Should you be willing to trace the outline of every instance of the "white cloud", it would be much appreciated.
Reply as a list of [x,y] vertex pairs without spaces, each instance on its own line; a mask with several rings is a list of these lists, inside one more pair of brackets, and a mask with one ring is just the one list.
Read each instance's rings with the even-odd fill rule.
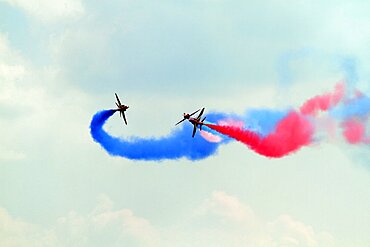
[[86,215],[78,213],[74,211],[69,212],[66,216],[58,218],[54,233],[65,246],[101,246],[102,241],[104,242],[104,246],[119,246],[122,244],[130,242],[140,246],[152,246],[157,243],[158,239],[157,232],[147,219],[136,216],[131,210],[124,208],[117,210],[113,210],[113,202],[107,197],[103,195],[99,198],[99,202],[95,209],[90,213]]
[[[63,150],[69,153],[65,156],[71,157],[70,148],[65,146],[64,143],[75,144],[73,150],[77,150],[77,146],[83,147],[87,146],[82,144],[92,143],[87,131],[80,131],[87,129],[88,122],[90,118],[88,110],[90,101],[85,93],[74,89],[72,86],[66,84],[59,72],[58,68],[51,66],[41,67],[34,67],[14,49],[10,45],[6,36],[0,34],[0,51],[2,55],[0,59],[0,132],[2,144],[0,150],[0,160],[7,161],[14,161],[39,156],[41,152],[47,150],[48,155],[55,155],[56,158],[62,156]],[[49,144],[47,148],[40,148],[47,139]]]
[[44,22],[52,22],[71,18],[75,18],[79,17],[84,14],[85,10],[83,4],[81,0],[21,0],[4,0],[11,4],[24,10],[28,14]]
[[[323,246],[332,246],[333,242],[331,235],[325,232],[316,232],[312,227],[301,222],[286,214],[282,214],[272,221],[268,221],[257,215],[253,211],[248,205],[244,204],[236,197],[221,191],[217,191],[201,205],[200,210],[196,211],[198,215],[203,215],[214,216],[218,218],[222,217],[225,227],[215,227],[217,235],[222,235],[226,238],[234,239],[238,244],[234,246]],[[204,233],[206,233],[205,229],[199,229]]]
[[274,221],[267,223],[267,228],[274,240],[277,246],[302,246],[302,244],[306,246],[328,246],[334,241],[330,234],[324,232],[320,233],[315,233],[312,227],[305,224],[294,219],[288,215],[281,215]]
[[1,77],[6,80],[13,80],[22,77],[25,71],[24,67],[19,65],[12,65],[0,64],[0,77]]
[[212,193],[211,198],[206,199],[202,206],[198,209],[196,213],[200,215],[205,215],[210,213],[217,216],[222,217],[228,220],[239,222],[244,221],[249,221],[254,220],[255,216],[251,208],[246,205],[244,205],[235,197],[229,195],[222,191],[216,191]]
[[[0,207],[0,246],[7,246],[18,247],[29,246],[52,247],[63,246],[67,247],[76,246],[102,246],[100,241],[104,240],[104,246],[119,246],[120,243],[132,242],[142,246],[152,246],[156,241],[155,231],[148,221],[142,218],[135,216],[132,211],[127,209],[115,210],[105,208],[103,212],[94,211],[90,214],[86,215],[79,214],[74,211],[69,212],[66,216],[58,218],[56,224],[49,230],[13,217],[4,209]],[[103,205],[97,204],[99,208]]]
[[21,247],[25,246],[32,247],[55,247],[59,246],[57,242],[53,233],[45,229],[41,229],[41,228],[37,226],[12,217],[4,208],[0,208],[0,245],[5,247],[9,246],[16,247]]
[[[125,208],[114,210],[113,203],[106,195],[101,196],[96,207],[89,214],[81,214],[71,210],[67,215],[57,219],[56,225],[49,230],[43,229],[37,226],[11,217],[4,209],[0,209],[0,242],[1,246],[9,246],[1,243],[10,243],[14,246],[20,246],[24,243],[38,243],[42,246],[101,246],[102,242],[106,246],[120,246],[130,244],[134,246],[148,246],[152,247],[175,246],[223,246],[254,246],[258,247],[267,246],[298,246],[305,247],[332,246],[333,240],[330,234],[323,232],[317,232],[312,227],[294,219],[292,216],[284,214],[272,221],[266,221],[256,215],[248,205],[241,203],[237,197],[229,195],[222,191],[215,191],[196,211],[195,215],[188,215],[189,220],[165,227],[156,226],[147,220],[134,214],[130,209]],[[216,219],[222,218],[222,224],[218,221],[214,224],[212,217]],[[203,217],[207,215],[207,220]]]
[[15,51],[10,48],[10,45],[7,36],[1,33],[0,34],[0,52],[1,56],[0,63],[0,86],[5,84],[7,81],[12,80],[16,80],[20,78],[25,75],[26,71],[26,70],[23,64],[20,64],[24,62],[23,61],[20,55]]

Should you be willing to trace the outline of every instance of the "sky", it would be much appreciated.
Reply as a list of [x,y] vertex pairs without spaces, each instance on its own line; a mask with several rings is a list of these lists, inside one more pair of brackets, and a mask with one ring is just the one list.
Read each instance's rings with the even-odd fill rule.
[[232,142],[219,148],[215,155],[194,162],[186,159],[156,161],[137,161],[111,156],[91,138],[89,127],[92,116],[98,111],[114,107],[114,93],[120,94],[121,101],[131,106],[126,115],[129,123],[126,127],[116,113],[104,126],[111,135],[124,138],[133,136],[154,137],[166,135],[172,131],[184,112],[191,112],[203,106],[209,111],[243,114],[247,109],[276,109],[297,108],[310,97],[333,89],[339,81],[370,95],[370,16],[370,4],[363,1],[226,1],[218,0],[158,1],[0,0],[0,246],[79,246],[178,247],[289,246],[342,247],[370,245],[370,151],[368,145],[350,145],[338,137],[313,144],[281,159],[270,159],[255,153],[240,143]]

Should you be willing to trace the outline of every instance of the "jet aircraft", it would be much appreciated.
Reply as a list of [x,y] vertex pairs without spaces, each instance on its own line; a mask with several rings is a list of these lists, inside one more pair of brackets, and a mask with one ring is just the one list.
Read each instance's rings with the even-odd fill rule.
[[129,107],[130,106],[122,105],[119,98],[117,94],[115,92],[115,96],[117,100],[117,102],[115,102],[117,107],[119,107],[114,111],[119,111],[120,113],[120,117],[121,115],[123,119],[126,125],[127,125],[127,121],[126,119],[125,112]]
[[177,125],[186,120],[188,120],[192,125],[193,123],[193,127],[192,138],[193,136],[194,138],[198,125],[201,131],[202,129],[202,127],[206,118],[205,116],[201,121],[201,117],[205,109],[206,108],[202,108],[201,112],[199,114],[196,118],[192,117],[195,113],[199,112],[200,109],[190,114],[186,113],[183,114],[183,119],[181,120],[177,123],[175,124]]

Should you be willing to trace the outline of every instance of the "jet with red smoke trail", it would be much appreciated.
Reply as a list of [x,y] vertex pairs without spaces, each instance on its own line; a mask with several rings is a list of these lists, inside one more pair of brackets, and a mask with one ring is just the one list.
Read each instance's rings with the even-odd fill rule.
[[202,127],[206,118],[205,116],[201,121],[201,117],[204,112],[205,108],[202,108],[201,112],[199,114],[196,118],[190,117],[199,111],[200,109],[190,114],[186,113],[183,114],[183,119],[181,120],[177,123],[175,124],[177,125],[181,123],[186,120],[188,120],[192,125],[193,123],[193,128],[192,137],[194,138],[196,131],[199,125],[199,129],[202,130]]
[[117,100],[116,105],[118,108],[114,110],[120,112],[120,117],[121,115],[123,119],[126,125],[127,125],[127,120],[125,115],[125,111],[130,107],[122,104],[121,104],[120,100],[117,94],[115,92],[115,96]]

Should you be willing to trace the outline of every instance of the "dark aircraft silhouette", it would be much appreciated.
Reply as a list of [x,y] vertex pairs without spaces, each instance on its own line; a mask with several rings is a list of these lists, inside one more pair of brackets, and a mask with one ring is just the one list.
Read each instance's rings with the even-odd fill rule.
[[119,111],[120,113],[120,117],[121,115],[123,119],[126,125],[127,125],[127,121],[126,119],[125,112],[129,107],[130,106],[122,105],[117,94],[115,92],[115,96],[117,100],[116,105],[119,108],[115,109],[115,111]]
[[205,116],[201,121],[201,117],[205,109],[206,108],[202,108],[201,112],[199,114],[196,118],[190,117],[199,111],[200,109],[190,114],[184,113],[183,115],[183,119],[177,123],[175,124],[177,125],[186,120],[188,120],[192,125],[193,123],[194,129],[193,127],[192,138],[193,136],[194,138],[198,125],[201,131],[204,123],[203,123],[206,118]]

